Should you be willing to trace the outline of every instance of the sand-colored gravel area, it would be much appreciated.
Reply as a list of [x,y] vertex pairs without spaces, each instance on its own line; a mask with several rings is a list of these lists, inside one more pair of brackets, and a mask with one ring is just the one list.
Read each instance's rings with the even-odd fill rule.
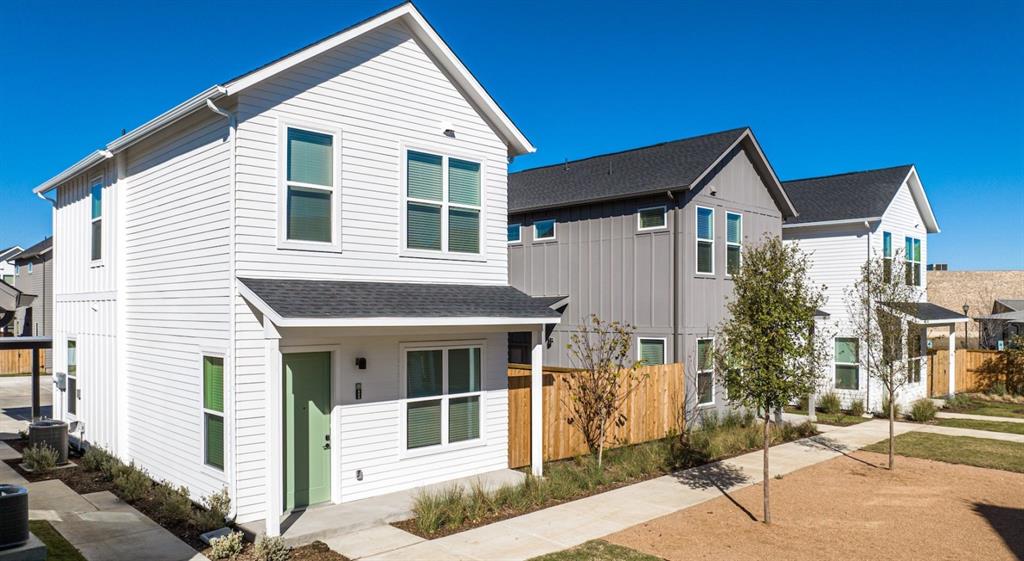
[[610,535],[606,540],[674,561],[705,560],[737,561],[742,560],[951,560],[1024,560],[1024,474],[901,457],[897,457],[895,473],[874,466],[884,465],[885,456],[858,451],[790,474],[781,479],[771,479],[773,523],[770,527],[751,519],[762,515],[762,485],[755,485],[713,500]]

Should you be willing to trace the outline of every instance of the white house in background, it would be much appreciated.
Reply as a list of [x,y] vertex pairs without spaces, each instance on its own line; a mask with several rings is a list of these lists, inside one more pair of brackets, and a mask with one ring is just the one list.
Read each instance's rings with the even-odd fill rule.
[[[53,391],[55,415],[78,422],[76,435],[136,462],[155,477],[188,486],[195,498],[227,487],[238,522],[265,523],[265,532],[277,535],[284,513],[318,503],[338,503],[507,468],[507,332],[534,332],[534,384],[539,386],[542,329],[559,320],[548,299],[532,298],[507,285],[506,180],[509,159],[535,149],[412,5],[403,4],[200,94],[117,139],[35,189],[54,200],[56,369],[67,374],[72,392]],[[534,470],[540,472],[540,391],[533,405]]]
[[20,246],[16,245],[0,250],[0,280],[12,286],[14,285],[15,275],[15,266],[13,260],[15,256],[23,250]]
[[[868,411],[882,409],[883,387],[868,375],[861,363],[859,342],[851,332],[846,294],[860,276],[862,266],[871,256],[903,259],[905,268],[897,266],[894,270],[906,270],[905,278],[893,279],[917,287],[918,300],[913,323],[926,327],[948,326],[952,345],[954,323],[968,321],[965,316],[927,302],[927,235],[939,232],[939,228],[914,165],[896,167],[783,182],[783,187],[799,214],[783,224],[783,240],[797,245],[811,256],[811,276],[817,283],[825,285],[827,302],[822,310],[828,314],[834,336],[829,371],[823,374],[826,390],[833,389],[847,407],[855,399],[863,399]],[[899,401],[905,404],[927,395],[926,329],[920,329],[919,345],[906,353],[910,363],[911,381],[898,396]],[[950,372],[954,372],[955,355],[950,353]],[[953,376],[950,376],[950,393],[953,393]]]

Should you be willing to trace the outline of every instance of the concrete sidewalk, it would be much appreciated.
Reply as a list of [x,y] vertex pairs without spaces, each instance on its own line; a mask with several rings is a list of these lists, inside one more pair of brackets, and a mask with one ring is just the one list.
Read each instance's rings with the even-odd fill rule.
[[994,416],[986,415],[966,414],[941,411],[936,413],[937,418],[956,419],[962,419],[983,421],[1019,423],[1024,424],[1024,419],[1020,418]]
[[[392,527],[369,529],[327,542],[336,550],[353,559],[405,561],[409,560],[436,561],[471,560],[521,561],[536,556],[573,547],[582,543],[715,498],[727,493],[762,481],[762,453],[757,451],[734,458],[650,480],[445,537],[427,541]],[[870,421],[858,425],[833,429],[826,434],[773,447],[770,460],[770,476],[783,475],[843,455],[888,437],[888,424],[883,421]],[[896,434],[917,430],[921,426],[898,423]]]
[[938,426],[932,425],[918,425],[917,428],[911,429],[920,432],[924,432],[940,434],[951,436],[963,436],[1024,443],[1024,434],[1019,434],[963,428]]

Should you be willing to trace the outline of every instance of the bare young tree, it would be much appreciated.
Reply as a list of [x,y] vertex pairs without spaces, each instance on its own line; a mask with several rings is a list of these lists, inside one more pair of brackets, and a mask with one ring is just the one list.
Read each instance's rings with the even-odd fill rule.
[[771,524],[769,462],[771,412],[816,389],[827,356],[823,333],[815,328],[815,314],[824,301],[823,287],[814,284],[808,274],[808,257],[796,247],[784,245],[778,238],[768,237],[758,245],[744,252],[742,265],[738,273],[733,275],[734,295],[728,306],[729,317],[719,327],[714,363],[724,379],[730,401],[758,412],[763,422],[763,463],[764,523]]
[[638,371],[639,363],[633,359],[632,349],[633,331],[632,326],[615,321],[605,322],[594,314],[572,334],[568,346],[572,362],[577,369],[567,375],[567,395],[564,402],[569,412],[568,423],[581,432],[591,453],[597,455],[598,468],[602,466],[604,445],[612,425],[625,425],[626,418],[620,411],[623,404],[644,380],[645,375]]
[[[849,313],[849,331],[858,341],[859,361],[867,370],[868,378],[877,380],[883,386],[888,403],[889,431],[889,470],[894,469],[894,428],[898,391],[910,382],[920,365],[916,361],[919,332],[909,321],[913,316],[920,293],[918,285],[919,273],[906,266],[901,251],[897,250],[892,258],[873,256],[862,266],[860,277],[846,292],[846,302]],[[909,352],[904,357],[904,348]]]

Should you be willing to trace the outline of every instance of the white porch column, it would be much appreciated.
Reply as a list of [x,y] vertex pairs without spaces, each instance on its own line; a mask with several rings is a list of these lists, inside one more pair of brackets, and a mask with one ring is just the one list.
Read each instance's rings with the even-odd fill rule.
[[277,328],[268,318],[264,317],[265,363],[266,376],[265,381],[265,419],[266,425],[265,510],[266,536],[280,536],[280,521],[283,510],[283,463],[281,442],[283,433],[282,410],[282,356],[280,350],[280,334]]
[[948,385],[948,394],[951,396],[955,395],[956,387],[955,379],[956,373],[956,324],[950,324],[948,328],[949,330],[949,362],[948,366],[949,370]]
[[543,366],[544,327],[542,326],[532,332],[531,380],[531,471],[533,475],[538,477],[543,475]]

